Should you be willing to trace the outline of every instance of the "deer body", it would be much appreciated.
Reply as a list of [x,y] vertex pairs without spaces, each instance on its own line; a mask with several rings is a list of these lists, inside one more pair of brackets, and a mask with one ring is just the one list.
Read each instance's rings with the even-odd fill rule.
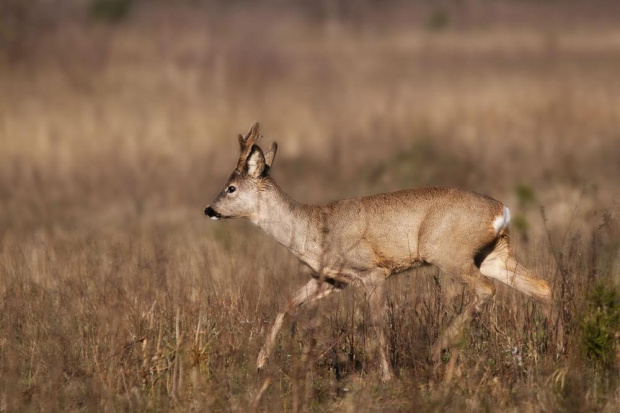
[[442,263],[442,258],[452,259],[456,254],[471,257],[497,237],[498,229],[494,228],[493,221],[504,215],[504,205],[498,201],[476,193],[450,188],[426,188],[407,190],[333,202],[325,205],[308,205],[299,203],[290,198],[269,177],[261,194],[260,208],[250,219],[312,269],[315,273],[354,280],[361,272],[381,267],[390,275],[424,264]]
[[384,282],[390,275],[422,265],[435,265],[447,274],[471,287],[472,300],[465,310],[446,330],[433,346],[431,353],[432,359],[439,360],[442,349],[456,344],[463,329],[494,293],[494,286],[487,278],[495,278],[547,304],[551,302],[551,290],[546,282],[536,278],[514,260],[508,247],[509,210],[500,202],[484,195],[452,188],[420,188],[342,200],[323,205],[305,205],[292,200],[268,175],[277,148],[274,144],[265,154],[255,143],[259,136],[257,123],[246,135],[239,138],[241,154],[238,164],[223,191],[204,212],[212,219],[242,217],[250,219],[312,269],[314,277],[295,294],[284,311],[278,315],[258,358],[258,368],[265,366],[286,314],[291,314],[299,307],[350,285],[362,288],[370,305],[370,320],[378,339],[381,370],[385,381],[392,377],[382,325],[385,312]]

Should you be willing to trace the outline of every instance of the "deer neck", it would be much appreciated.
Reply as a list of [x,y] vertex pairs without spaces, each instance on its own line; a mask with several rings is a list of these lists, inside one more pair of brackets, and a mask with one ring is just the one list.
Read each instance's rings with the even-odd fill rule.
[[251,221],[270,235],[279,243],[287,248],[298,258],[306,263],[311,267],[317,266],[320,258],[321,235],[320,224],[320,210],[318,206],[303,204],[298,202],[289,196],[271,179],[267,178],[259,196],[259,206],[257,214],[251,217]]

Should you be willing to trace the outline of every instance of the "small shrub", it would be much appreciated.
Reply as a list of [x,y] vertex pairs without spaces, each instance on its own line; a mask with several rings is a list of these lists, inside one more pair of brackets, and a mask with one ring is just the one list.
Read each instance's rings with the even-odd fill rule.
[[528,224],[527,219],[524,215],[520,214],[516,214],[511,220],[512,227],[514,228],[521,233],[525,235],[527,232],[528,228]]
[[450,22],[450,17],[447,11],[442,9],[435,9],[429,16],[427,22],[427,28],[431,31],[439,31],[443,30],[447,28]]
[[518,183],[515,188],[515,190],[519,204],[520,208],[525,208],[532,205],[535,202],[536,198],[534,191],[532,187],[524,183]]
[[529,238],[528,233],[528,222],[526,216],[523,212],[524,212],[535,203],[536,197],[532,187],[524,183],[518,183],[514,188],[520,212],[514,215],[511,222],[513,228],[515,228],[520,235],[523,241],[527,242]]
[[587,299],[586,309],[580,323],[582,336],[581,339],[582,350],[585,357],[596,365],[607,368],[613,368],[615,361],[618,336],[620,335],[620,306],[617,289],[611,282],[598,282],[591,291]]

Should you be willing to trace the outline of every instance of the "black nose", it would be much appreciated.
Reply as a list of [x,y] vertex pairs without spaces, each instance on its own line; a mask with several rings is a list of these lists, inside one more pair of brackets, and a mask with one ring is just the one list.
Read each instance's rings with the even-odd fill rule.
[[214,210],[214,209],[209,206],[205,209],[204,214],[210,218],[217,218],[217,219],[221,218],[221,215]]

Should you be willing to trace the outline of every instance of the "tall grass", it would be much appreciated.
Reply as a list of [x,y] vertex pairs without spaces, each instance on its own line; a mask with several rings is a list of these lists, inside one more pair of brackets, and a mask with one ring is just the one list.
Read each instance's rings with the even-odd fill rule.
[[[596,26],[564,16],[579,31],[542,23],[537,15],[556,16],[562,5],[530,9],[517,5],[507,14],[493,7],[467,19],[448,7],[442,30],[428,28],[434,12],[417,6],[392,15],[361,14],[358,20],[329,19],[270,8],[148,7],[137,2],[129,17],[113,26],[71,20],[30,44],[37,53],[0,65],[0,410],[190,410],[368,410],[617,410],[620,404],[618,331],[620,126],[619,31],[601,18]],[[507,203],[519,219],[512,236],[519,257],[554,286],[557,314],[548,321],[534,302],[501,285],[490,307],[474,321],[458,353],[434,367],[428,360],[429,345],[468,302],[464,289],[433,269],[416,270],[390,279],[388,335],[396,379],[385,385],[378,380],[363,295],[350,290],[296,316],[280,336],[267,373],[259,377],[254,363],[271,322],[290,294],[309,279],[307,271],[284,250],[246,222],[206,222],[201,213],[236,164],[235,134],[260,120],[267,140],[278,140],[281,149],[273,169],[274,178],[295,197],[308,203],[421,185],[452,185],[483,192]],[[441,377],[446,368],[453,368],[455,380],[443,384]]]

